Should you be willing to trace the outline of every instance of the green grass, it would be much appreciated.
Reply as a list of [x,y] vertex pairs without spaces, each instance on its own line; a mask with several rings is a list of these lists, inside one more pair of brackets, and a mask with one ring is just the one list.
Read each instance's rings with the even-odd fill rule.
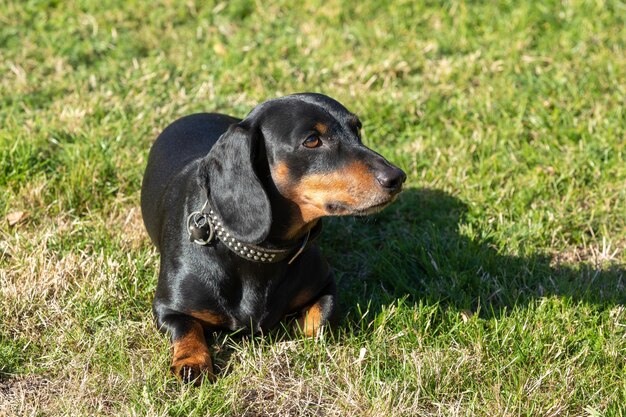
[[[6,1],[0,6],[0,415],[303,415],[626,416],[626,288],[626,5],[621,1],[517,2],[346,2],[158,1]],[[211,346],[221,373],[217,383],[196,389],[180,385],[168,375],[168,341],[154,329],[150,309],[159,260],[143,229],[138,206],[142,174],[151,142],[168,123],[191,112],[216,111],[242,116],[262,100],[298,91],[320,91],[341,101],[364,121],[364,141],[408,172],[407,188],[397,203],[371,218],[327,220],[321,246],[337,273],[344,321],[317,343],[280,329],[262,339],[216,334]],[[29,214],[24,222],[10,227],[4,217],[19,210]]]

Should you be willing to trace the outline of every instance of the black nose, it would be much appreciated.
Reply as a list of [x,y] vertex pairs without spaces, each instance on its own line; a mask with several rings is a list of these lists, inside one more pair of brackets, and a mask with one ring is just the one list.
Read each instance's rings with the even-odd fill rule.
[[379,171],[376,175],[378,182],[386,189],[390,192],[395,192],[399,190],[406,179],[406,174],[400,169],[393,166],[389,166],[384,169]]

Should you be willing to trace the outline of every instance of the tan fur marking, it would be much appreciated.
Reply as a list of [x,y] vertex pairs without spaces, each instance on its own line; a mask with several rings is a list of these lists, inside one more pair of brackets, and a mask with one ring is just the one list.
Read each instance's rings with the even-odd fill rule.
[[218,326],[222,325],[227,321],[224,317],[209,310],[201,310],[197,311],[194,311],[190,313],[191,316],[202,321],[203,322],[209,325]]
[[271,170],[271,174],[274,182],[280,190],[284,188],[288,188],[290,180],[290,170],[285,162],[278,162]]
[[[202,375],[210,380],[214,379],[211,356],[205,340],[202,326],[199,322],[194,322],[190,331],[181,338],[174,341],[172,346],[173,350],[173,358],[171,370],[176,376],[180,378],[181,369],[186,366],[192,368],[197,376]],[[198,378],[194,383],[196,386],[200,384],[202,378]]]
[[311,229],[319,218],[331,214],[343,214],[341,213],[327,213],[326,204],[330,202],[336,202],[355,209],[367,205],[377,193],[376,179],[364,163],[356,161],[337,171],[315,174],[311,174],[299,179],[297,183],[292,180],[288,166],[283,162],[278,163],[271,171],[272,177],[279,191],[297,206],[297,212],[292,214],[290,221],[290,226],[285,236],[286,239],[291,239]]
[[308,303],[313,297],[313,293],[310,289],[306,288],[301,291],[295,296],[290,304],[289,309],[293,311],[298,309],[302,307]]
[[290,197],[300,208],[304,222],[308,222],[328,214],[325,207],[328,202],[339,202],[351,207],[356,207],[370,200],[376,180],[365,164],[358,162],[354,162],[341,170],[329,173],[315,174],[304,177],[294,189]]
[[318,304],[314,304],[308,308],[298,320],[299,327],[303,332],[306,336],[311,337],[316,336],[321,329],[322,325],[322,313],[321,308]]
[[314,127],[319,133],[323,135],[327,133],[328,131],[328,127],[327,125],[320,122],[317,122]]

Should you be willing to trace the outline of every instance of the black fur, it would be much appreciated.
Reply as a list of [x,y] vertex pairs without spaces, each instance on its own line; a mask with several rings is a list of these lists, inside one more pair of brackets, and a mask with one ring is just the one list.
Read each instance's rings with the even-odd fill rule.
[[[180,340],[189,331],[196,312],[210,312],[216,319],[215,323],[201,321],[204,328],[243,329],[253,332],[271,328],[288,314],[304,311],[313,304],[322,312],[321,324],[334,316],[337,297],[333,275],[315,244],[303,253],[289,266],[286,261],[270,264],[257,263],[239,257],[219,242],[204,247],[189,242],[186,226],[187,216],[202,207],[207,198],[234,236],[244,242],[272,247],[301,242],[304,232],[286,242],[282,237],[291,225],[294,202],[282,194],[272,180],[271,169],[281,162],[288,164],[292,181],[314,173],[339,172],[352,161],[360,161],[382,185],[372,185],[372,193],[390,201],[399,190],[405,174],[360,142],[359,119],[334,100],[322,95],[309,93],[289,96],[268,101],[258,106],[243,120],[220,114],[197,114],[181,118],[167,127],[152,146],[142,186],[141,205],[145,225],[161,256],[159,278],[153,306],[158,327],[171,335],[172,341]],[[301,145],[313,130],[317,122],[329,127],[322,147],[310,150]]]
[[[258,151],[260,139],[256,129],[243,123],[232,124],[200,164],[199,173],[201,184],[210,196],[211,206],[228,227],[236,239],[255,244],[264,240],[269,232],[272,218],[269,198],[257,175],[254,161]],[[233,188],[233,174],[237,179],[237,186]]]

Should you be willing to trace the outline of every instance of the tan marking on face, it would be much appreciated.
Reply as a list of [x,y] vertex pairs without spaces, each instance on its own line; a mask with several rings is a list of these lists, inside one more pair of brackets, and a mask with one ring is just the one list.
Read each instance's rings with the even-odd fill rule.
[[271,175],[274,182],[277,186],[279,190],[289,186],[290,178],[290,172],[289,168],[286,163],[281,161],[276,164],[276,165],[271,167]]
[[223,325],[227,321],[225,317],[209,310],[201,310],[197,311],[194,311],[190,313],[191,316],[202,321],[203,322],[209,325],[218,326]]
[[322,321],[322,312],[321,308],[318,304],[314,304],[308,308],[298,320],[298,325],[305,335],[309,337],[317,336],[318,332],[320,331],[323,324]]
[[334,172],[309,175],[301,179],[291,194],[292,200],[299,206],[304,221],[308,222],[328,214],[326,204],[332,202],[337,202],[355,208],[365,204],[371,199],[376,182],[374,175],[370,172],[366,165],[360,162],[354,162],[344,168]]
[[[214,377],[212,370],[212,362],[209,350],[204,339],[204,332],[201,324],[194,321],[189,332],[182,337],[174,341],[172,345],[173,353],[173,358],[171,370],[177,377],[181,378],[181,370],[185,367],[193,368],[195,374],[199,376],[201,375],[213,381]],[[200,385],[201,377],[194,381],[196,385]]]
[[311,229],[322,216],[341,213],[328,213],[326,203],[340,203],[348,208],[357,208],[367,205],[377,193],[376,179],[364,163],[356,161],[336,171],[316,174],[310,174],[298,180],[292,179],[287,165],[282,161],[270,170],[273,180],[281,194],[293,202],[297,208],[297,212],[292,214],[289,227],[284,238],[290,239]]
[[327,133],[328,131],[328,125],[327,125],[323,123],[319,122],[315,124],[315,128],[319,133],[323,135]]

